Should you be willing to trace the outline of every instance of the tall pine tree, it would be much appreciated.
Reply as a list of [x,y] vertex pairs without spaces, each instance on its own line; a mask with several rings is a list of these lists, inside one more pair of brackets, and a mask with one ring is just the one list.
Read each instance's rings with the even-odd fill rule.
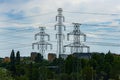
[[21,52],[17,51],[16,56],[16,64],[20,64],[20,53]]
[[16,70],[15,63],[15,54],[13,49],[10,56],[10,70],[12,74],[13,78],[16,74]]
[[10,56],[10,61],[13,66],[15,63],[15,53],[13,49]]

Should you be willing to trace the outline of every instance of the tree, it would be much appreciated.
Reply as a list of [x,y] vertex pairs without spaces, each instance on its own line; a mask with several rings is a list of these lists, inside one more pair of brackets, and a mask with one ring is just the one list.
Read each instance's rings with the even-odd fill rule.
[[80,59],[81,63],[80,61],[81,65],[80,63],[81,66],[79,67],[83,68],[87,66],[88,64],[88,60],[86,59]]
[[105,61],[111,64],[113,63],[114,59],[113,53],[112,55],[110,51],[105,55]]
[[59,79],[57,80],[70,80],[70,78],[68,74],[63,73],[59,75]]
[[70,76],[70,80],[79,80],[81,78],[79,73],[72,73],[68,76]]
[[16,64],[20,64],[20,53],[21,52],[17,51],[16,56]]
[[[39,68],[37,68],[31,61],[31,63],[27,65],[27,70],[26,68],[27,72],[26,70],[26,76],[27,76],[29,80],[39,80],[39,76],[40,76],[39,72]],[[40,80],[42,80],[41,78]]]
[[92,68],[95,69],[96,69],[98,65],[95,59],[90,59],[89,62],[90,66],[94,67]]
[[77,72],[77,71],[79,67],[77,66],[79,66],[78,61],[78,59],[72,55],[69,55],[65,61],[65,72],[69,74],[71,74],[73,72]]
[[94,71],[92,67],[88,66],[86,66],[82,71],[83,80],[93,80],[94,75],[93,77],[94,74]]
[[6,69],[0,68],[0,80],[14,80]]
[[15,53],[13,49],[10,56],[10,61],[13,66],[15,63]]
[[41,62],[42,62],[43,58],[43,57],[39,52],[35,58],[35,62],[38,62],[36,63]]
[[15,54],[13,49],[10,56],[10,70],[12,74],[12,76],[15,76],[16,75],[16,71],[15,62]]
[[30,64],[26,66],[26,68],[27,66],[26,71],[27,69],[26,74],[29,80],[33,80],[33,74],[32,76],[33,68],[33,63],[31,62]]
[[110,74],[112,67],[112,65],[110,63],[106,62],[104,64],[104,70],[103,70],[106,74],[104,77],[105,80],[108,80],[110,78]]
[[119,75],[120,73],[120,55],[114,55],[114,61],[112,66],[111,75],[110,75],[113,79],[118,80],[120,79]]
[[44,66],[43,66],[39,68],[39,80],[47,80],[48,74],[47,76],[48,69]]
[[20,65],[16,65],[16,76],[20,76],[19,77],[24,75],[25,73],[25,69],[23,64],[18,64]]
[[108,54],[111,54],[111,51],[109,49]]

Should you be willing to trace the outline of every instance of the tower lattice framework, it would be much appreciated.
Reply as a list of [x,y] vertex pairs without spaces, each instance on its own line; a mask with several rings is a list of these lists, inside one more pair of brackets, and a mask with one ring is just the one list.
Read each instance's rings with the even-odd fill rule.
[[63,25],[63,23],[65,20],[64,16],[62,14],[62,10],[63,12],[62,8],[59,8],[58,11],[58,15],[56,17],[56,21],[58,21],[58,22],[55,26],[55,31],[57,26],[58,28],[57,27],[58,31],[56,35],[57,43],[57,57],[59,57],[59,55],[63,53],[63,38],[64,40],[63,27],[65,31],[65,25]]
[[64,52],[66,49],[66,47],[70,47],[71,51],[71,53],[76,53],[74,52],[79,53],[83,53],[83,48],[87,48],[87,50],[88,54],[90,50],[89,46],[84,45],[81,41],[81,37],[82,35],[84,40],[83,40],[85,43],[86,39],[86,35],[80,31],[80,25],[82,24],[78,23],[73,23],[74,27],[74,30],[71,32],[67,34],[67,39],[69,40],[70,35],[73,35],[73,43],[71,43],[67,45],[64,46]]
[[46,33],[45,32],[45,27],[39,27],[40,31],[40,32],[35,34],[34,38],[36,39],[34,40],[37,40],[39,36],[39,41],[34,43],[32,43],[32,47],[34,50],[34,47],[36,44],[38,49],[42,55],[42,57],[45,52],[46,49],[47,51],[48,44],[52,50],[52,44],[49,43],[45,41],[45,36],[47,36],[49,42],[50,38],[50,36]]

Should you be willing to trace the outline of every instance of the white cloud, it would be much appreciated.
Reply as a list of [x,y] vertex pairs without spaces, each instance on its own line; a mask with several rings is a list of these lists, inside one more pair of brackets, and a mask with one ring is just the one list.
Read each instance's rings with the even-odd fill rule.
[[[17,3],[12,3],[14,4],[7,3],[7,2],[1,5],[2,9],[1,7],[0,12],[4,13],[9,12],[10,12],[12,9],[13,13],[17,13],[22,11],[24,12],[24,16],[27,16],[36,15],[49,12],[53,12],[53,11],[57,13],[57,8],[62,7],[64,12],[64,10],[72,11],[75,10],[80,11],[91,12],[95,13],[94,12],[108,13],[115,12],[119,11],[116,8],[117,5],[118,7],[118,3],[119,1],[118,0],[113,2],[112,0],[102,0],[98,1],[94,0],[59,0],[61,1],[55,0],[29,0],[28,2],[24,2],[19,4]],[[111,19],[111,16],[105,16],[101,17],[103,16],[91,15],[85,15],[73,14],[69,14],[69,16],[73,15],[74,19],[75,20],[77,16],[78,21],[83,22],[99,22],[105,20],[103,21],[107,21]],[[34,17],[29,20],[31,20],[35,22],[36,21],[38,22],[40,19]],[[43,21],[47,21],[49,19],[41,18],[45,20]],[[78,17],[78,16],[80,16],[79,20]],[[112,7],[112,8],[109,7],[113,6]],[[47,18],[49,18],[48,16]]]
[[[76,12],[74,11],[80,12],[97,13],[109,13],[107,14],[115,13],[119,13],[120,11],[120,5],[119,7],[120,0],[28,0],[24,2],[24,0],[18,0],[20,1],[10,2],[12,3],[8,2],[0,3],[0,28],[3,27],[19,27],[25,29],[25,27],[33,27],[35,28],[41,25],[42,26],[47,26],[48,31],[47,29],[46,31],[50,34],[53,32],[55,32],[52,34],[52,38],[56,35],[54,34],[58,31],[52,31],[54,29],[53,25],[58,22],[55,22],[55,17],[57,14],[57,9],[61,7],[62,9],[63,7],[63,16],[64,15],[66,20],[66,24],[68,25],[73,22],[88,23],[94,24],[98,24],[102,22],[110,22],[112,23],[107,25],[114,26],[119,26],[119,22],[113,20],[120,18],[120,16],[102,15],[86,14],[72,13],[68,13],[64,12],[65,11],[71,11]],[[87,30],[87,32],[91,32],[95,34],[86,34],[90,37],[97,38],[101,38],[104,36],[95,35],[98,34],[110,34],[114,36],[116,35],[120,35],[120,33],[118,32],[109,33],[110,30],[106,28],[105,27],[103,31],[103,26],[99,26],[99,27],[94,26],[94,27],[89,26],[84,29],[85,30]],[[10,15],[9,17],[5,14],[8,13],[8,14],[11,12],[16,15],[21,12],[25,13],[23,15],[24,17],[36,15],[41,15],[41,16],[32,17],[24,18],[26,19],[14,20],[10,20]],[[72,27],[71,29],[69,26],[67,26],[68,30],[66,31],[72,31]],[[48,15],[42,15],[43,14],[48,13],[50,12],[54,12]],[[113,30],[119,30],[120,32],[120,27],[118,27]],[[1,34],[5,32],[2,30],[0,30]],[[23,34],[19,35],[18,33],[18,36],[24,36]],[[111,38],[111,36],[107,36],[107,38]],[[7,19],[10,22],[5,22]],[[99,47],[96,47],[94,48],[99,49],[100,51]],[[116,49],[115,52],[118,52],[118,49]],[[32,35],[25,35],[25,36],[30,36]],[[29,42],[27,39],[25,42]],[[10,36],[5,36],[5,37],[9,37]],[[8,33],[6,32],[6,34],[10,34]],[[15,41],[19,41],[19,38],[18,40]],[[93,51],[94,51],[94,49],[92,49]],[[28,52],[26,51],[25,51],[26,53]],[[95,39],[98,40],[100,39]],[[114,41],[117,42],[119,41]],[[3,20],[4,22],[2,22]],[[50,33],[49,31],[50,29]],[[94,40],[93,38],[92,40]],[[104,41],[103,39],[102,41]],[[6,44],[5,46],[7,46]],[[102,50],[104,49],[100,49]],[[11,17],[12,19],[12,16]],[[27,23],[29,24],[26,24]],[[66,32],[65,33],[66,35]],[[4,37],[3,35],[2,36]],[[24,40],[23,41],[24,43]],[[109,51],[109,48],[108,49]],[[24,50],[23,51],[24,53]]]

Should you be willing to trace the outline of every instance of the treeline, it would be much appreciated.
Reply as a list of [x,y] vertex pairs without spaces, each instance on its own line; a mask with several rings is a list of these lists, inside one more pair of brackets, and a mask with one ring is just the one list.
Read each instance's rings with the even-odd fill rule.
[[[5,74],[10,75],[5,77],[11,77],[8,79],[4,79],[2,77],[2,80],[9,80],[9,79],[14,80],[120,80],[120,56],[115,54],[113,54],[109,51],[107,54],[101,53],[91,53],[92,55],[90,59],[81,59],[76,57],[72,55],[69,55],[65,60],[61,58],[57,58],[50,62],[44,59],[43,58],[38,52],[38,54],[34,61],[30,61],[32,60],[28,57],[23,60],[20,60],[20,52],[18,51],[15,56],[14,50],[12,50],[10,58],[12,60],[8,63],[5,63],[1,62],[0,65],[0,67],[3,67],[8,72]],[[2,70],[0,68],[0,74]],[[1,79],[1,74],[0,77]]]

